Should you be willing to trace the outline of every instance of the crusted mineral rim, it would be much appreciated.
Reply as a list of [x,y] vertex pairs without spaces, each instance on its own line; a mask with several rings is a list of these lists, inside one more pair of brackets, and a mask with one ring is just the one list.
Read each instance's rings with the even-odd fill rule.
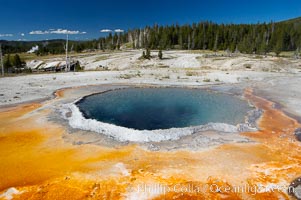
[[[86,118],[77,105],[81,101],[85,98],[94,94],[84,96],[72,103],[64,104],[61,111],[64,118],[68,120],[69,124],[72,128],[79,129],[87,131],[92,131],[97,133],[102,134],[121,142],[127,142],[125,141],[141,143],[150,142],[158,142],[170,140],[177,140],[185,136],[191,135],[198,132],[211,130],[220,132],[229,133],[236,133],[249,131],[257,131],[256,121],[260,118],[263,111],[256,108],[248,112],[245,118],[245,123],[241,123],[236,125],[236,126],[224,123],[210,123],[203,125],[180,128],[161,129],[153,130],[138,130],[119,126],[112,124],[102,122],[94,119],[90,119]],[[72,113],[69,115],[66,113]]]

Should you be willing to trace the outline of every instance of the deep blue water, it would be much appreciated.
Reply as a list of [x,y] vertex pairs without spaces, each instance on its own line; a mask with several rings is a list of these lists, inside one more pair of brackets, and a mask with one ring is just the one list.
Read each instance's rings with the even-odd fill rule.
[[182,127],[202,125],[212,122],[226,123],[235,125],[244,121],[244,117],[250,108],[246,102],[236,97],[225,94],[211,92],[203,90],[195,89],[169,88],[131,88],[112,91],[93,95],[86,97],[79,102],[77,104],[86,118],[90,118],[120,126],[142,130],[166,129],[174,127]]

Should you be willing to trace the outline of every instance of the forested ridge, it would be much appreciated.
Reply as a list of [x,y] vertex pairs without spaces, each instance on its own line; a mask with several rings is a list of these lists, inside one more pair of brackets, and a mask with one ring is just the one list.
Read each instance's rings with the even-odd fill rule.
[[134,43],[134,47],[138,48],[145,47],[156,49],[160,48],[164,49],[168,48],[189,49],[194,49],[213,50],[213,51],[229,49],[231,51],[240,51],[246,53],[260,53],[264,54],[272,51],[276,53],[283,51],[294,51],[301,47],[301,18],[297,19],[278,23],[270,22],[272,23],[244,24],[218,24],[210,22],[201,22],[197,24],[178,26],[179,25],[165,26],[155,26],[142,29],[133,30],[128,32],[128,37],[129,41]]
[[[72,51],[81,52],[88,49],[94,49],[111,50],[123,48],[136,48],[163,49],[210,50],[214,51],[223,50],[227,50],[232,52],[237,51],[244,53],[248,53],[265,54],[271,52],[278,54],[283,51],[298,51],[301,47],[301,18],[286,20],[288,21],[251,24],[219,24],[207,21],[185,25],[172,25],[162,26],[158,25],[148,26],[138,29],[131,29],[123,33],[118,33],[110,34],[106,37],[88,41],[71,41]],[[7,41],[1,41],[5,53],[15,53],[28,51],[34,45],[39,45],[39,54],[56,54],[64,52],[63,40],[52,40],[50,41],[27,42]]]

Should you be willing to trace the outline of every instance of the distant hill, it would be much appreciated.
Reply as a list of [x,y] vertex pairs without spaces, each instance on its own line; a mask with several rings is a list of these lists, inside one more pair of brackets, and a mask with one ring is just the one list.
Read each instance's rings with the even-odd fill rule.
[[[31,47],[38,46],[39,46],[40,51],[45,52],[43,51],[48,52],[52,54],[59,54],[64,52],[64,45],[66,41],[67,40],[61,39],[54,39],[52,40],[32,41],[12,41],[0,40],[0,42],[2,45],[3,52],[7,54],[26,52],[27,52],[33,48]],[[80,41],[69,41],[70,45],[70,48],[75,45],[80,45],[86,42]],[[90,40],[89,42],[86,43],[90,43]],[[83,49],[85,48],[84,46]]]
[[288,23],[300,25],[301,23],[301,17],[297,17],[299,18],[295,18],[291,19],[278,22],[279,23]]

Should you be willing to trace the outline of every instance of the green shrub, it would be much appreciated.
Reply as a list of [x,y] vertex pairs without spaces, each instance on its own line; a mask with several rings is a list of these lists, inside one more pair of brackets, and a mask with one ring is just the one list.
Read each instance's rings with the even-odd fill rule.
[[163,55],[162,50],[159,50],[158,55],[159,59],[163,60],[161,59],[163,59]]

